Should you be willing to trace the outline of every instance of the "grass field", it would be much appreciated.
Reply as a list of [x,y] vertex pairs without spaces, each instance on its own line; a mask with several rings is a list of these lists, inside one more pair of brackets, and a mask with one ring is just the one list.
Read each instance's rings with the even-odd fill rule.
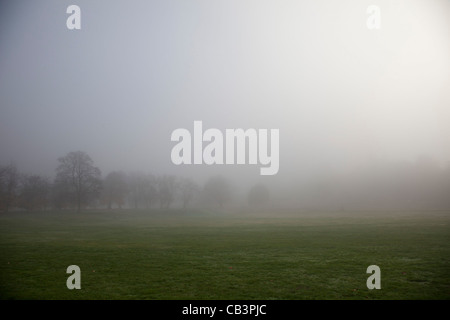
[[[175,210],[165,212],[156,210],[151,212],[137,211],[106,211],[75,213],[62,212],[32,213],[9,213],[0,215],[0,299],[450,299],[450,212],[368,213],[305,213],[294,216],[258,217],[245,214],[222,215],[209,212],[195,212],[185,213]],[[376,264],[381,268],[381,290],[367,290],[367,266]],[[81,290],[68,290],[66,268],[74,264],[81,268]]]

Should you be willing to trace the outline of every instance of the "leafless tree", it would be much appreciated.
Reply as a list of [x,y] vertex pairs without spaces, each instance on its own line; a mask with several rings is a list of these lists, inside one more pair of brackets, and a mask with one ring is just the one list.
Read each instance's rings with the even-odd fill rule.
[[142,208],[150,208],[158,197],[158,189],[157,191],[158,183],[157,178],[150,174],[146,174],[139,172],[135,172],[128,175],[127,179],[129,188],[129,201],[135,209]]
[[161,208],[166,207],[164,208],[169,208],[172,203],[174,200],[176,191],[178,187],[176,177],[172,175],[164,175],[158,178],[158,194],[160,202]]
[[181,195],[183,203],[183,209],[186,209],[189,204],[193,199],[195,195],[199,190],[200,189],[198,185],[191,179],[187,178],[182,178],[179,184]]
[[131,206],[135,209],[138,209],[140,200],[142,180],[143,175],[144,174],[136,172],[132,172],[134,173],[129,173],[127,176],[127,183],[129,191],[128,196],[128,201]]
[[78,212],[82,209],[82,207],[88,204],[99,195],[101,188],[101,173],[100,169],[94,166],[94,162],[86,152],[79,151],[67,153],[67,155],[58,159],[60,164],[57,169],[57,173],[55,181],[55,186],[62,188],[67,194],[67,199],[75,204]]
[[269,200],[269,191],[267,187],[265,185],[261,184],[255,184],[250,190],[248,194],[248,201],[250,206],[259,207],[263,206],[267,204]]
[[45,210],[48,206],[49,202],[50,186],[48,179],[37,175],[23,175],[20,180],[21,180],[20,190],[19,197],[19,201],[20,207],[31,211],[36,209],[41,210]]
[[142,188],[142,198],[146,208],[150,208],[158,198],[158,179],[154,176],[150,174],[149,174],[145,176],[145,177]]
[[126,176],[123,172],[117,171],[113,171],[106,176],[103,182],[102,201],[107,205],[108,209],[111,209],[113,204],[116,204],[120,209],[125,202],[125,198],[128,192],[128,188],[126,180]]
[[210,178],[206,183],[204,187],[205,194],[207,195],[208,199],[216,203],[221,207],[228,201],[231,199],[231,187],[227,179],[222,176],[218,175]]
[[0,167],[0,210],[7,212],[16,202],[17,198],[17,190],[19,182],[19,174],[17,168],[13,163],[9,165]]

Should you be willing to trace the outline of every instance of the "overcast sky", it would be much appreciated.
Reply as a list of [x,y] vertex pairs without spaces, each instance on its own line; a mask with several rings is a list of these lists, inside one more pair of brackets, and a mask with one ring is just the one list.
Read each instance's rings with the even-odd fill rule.
[[[204,128],[260,128],[280,130],[280,177],[361,165],[374,161],[414,161],[420,154],[427,154],[443,164],[450,160],[450,1],[443,0],[382,1],[378,0],[326,1],[206,0],[114,1],[11,1],[0,4],[0,164],[16,163],[20,171],[53,176],[58,157],[79,149],[88,153],[105,174],[112,170],[138,170],[156,173],[174,173],[187,176],[210,175],[223,170],[223,166],[175,166],[170,159],[172,131],[178,128],[193,129],[193,120],[202,120]],[[71,3],[81,7],[81,30],[68,30],[66,9]],[[381,8],[381,30],[369,30],[366,25],[368,6],[374,4]],[[261,180],[257,165],[249,167],[227,166],[227,173]]]

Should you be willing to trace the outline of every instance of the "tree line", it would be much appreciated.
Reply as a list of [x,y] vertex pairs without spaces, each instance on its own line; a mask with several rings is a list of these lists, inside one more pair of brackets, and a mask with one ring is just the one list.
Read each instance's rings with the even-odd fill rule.
[[[112,171],[103,178],[101,171],[87,153],[80,151],[76,151],[59,158],[54,180],[38,175],[21,174],[14,164],[0,166],[0,211],[7,212],[12,209],[37,210],[60,209],[74,209],[78,211],[88,207],[121,208],[125,206],[136,209],[147,209],[152,207],[169,208],[175,201],[179,201],[185,209],[201,194],[211,202],[221,207],[231,199],[231,187],[229,181],[222,176],[211,177],[202,188],[192,179],[179,177],[172,175],[155,175],[143,173],[125,173],[121,171]],[[256,185],[250,190],[248,198],[250,204],[256,205],[268,201],[268,189],[262,185]]]
[[[192,179],[170,175],[156,175],[139,172],[112,171],[104,177],[89,155],[80,151],[69,153],[59,159],[54,180],[39,175],[21,174],[14,164],[0,166],[0,211],[5,212],[14,209],[34,211],[54,209],[61,210],[67,209],[79,211],[85,208],[127,208],[138,209],[161,208],[165,209],[177,206],[185,208],[197,206],[212,205],[220,208],[235,200],[235,192],[229,181],[221,175],[211,177],[202,186]],[[295,208],[303,210],[336,210],[393,209],[397,210],[410,209],[434,209],[441,210],[450,208],[450,162],[446,167],[442,167],[430,157],[419,157],[416,162],[404,162],[400,163],[378,162],[361,169],[342,173],[329,173],[310,179],[292,179],[292,183],[285,181],[271,194],[266,186],[259,184],[252,186],[246,194],[239,194],[240,201],[246,200],[250,207],[260,208],[265,206]]]

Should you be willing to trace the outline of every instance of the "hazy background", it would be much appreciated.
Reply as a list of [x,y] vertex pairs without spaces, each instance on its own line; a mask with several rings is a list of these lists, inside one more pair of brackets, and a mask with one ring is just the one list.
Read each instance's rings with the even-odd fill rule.
[[[53,177],[58,158],[71,151],[82,150],[88,153],[105,174],[113,170],[140,171],[190,177],[202,183],[210,176],[220,173],[227,176],[240,191],[257,182],[262,182],[278,194],[301,201],[311,187],[357,190],[358,180],[373,181],[373,177],[389,179],[397,174],[407,175],[420,164],[449,173],[450,148],[450,2],[446,0],[371,1],[267,1],[263,0],[217,1],[75,1],[12,1],[0,4],[0,164],[14,162],[21,171]],[[204,128],[280,128],[280,170],[276,176],[259,176],[259,166],[176,166],[172,164],[170,133],[177,128],[193,129],[193,120],[202,120]],[[72,3],[81,7],[81,30],[72,31],[66,28],[66,8]],[[366,26],[368,5],[378,5],[381,10],[381,30],[369,30]],[[427,187],[423,180],[415,177],[414,183]],[[377,183],[371,183],[366,191],[377,190]],[[441,197],[450,191],[443,184]],[[317,197],[316,202],[324,202],[324,197]],[[346,197],[359,195],[349,192]]]

